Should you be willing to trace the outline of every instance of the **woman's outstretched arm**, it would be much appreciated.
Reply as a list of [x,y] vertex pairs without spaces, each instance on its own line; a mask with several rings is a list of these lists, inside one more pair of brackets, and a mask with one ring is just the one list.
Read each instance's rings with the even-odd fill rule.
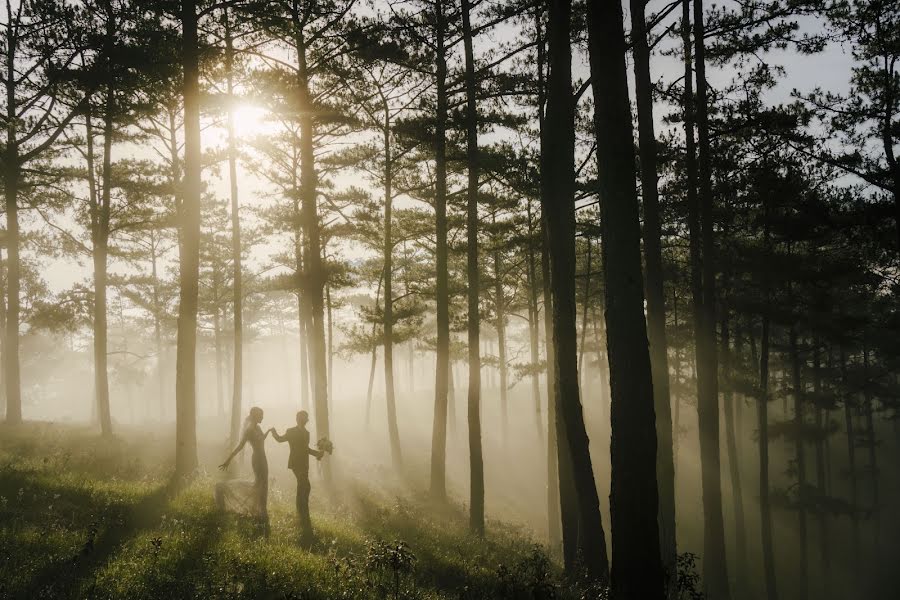
[[233,458],[243,449],[246,444],[247,440],[247,435],[246,430],[241,438],[240,442],[238,444],[223,463],[218,467],[224,471],[228,466]]

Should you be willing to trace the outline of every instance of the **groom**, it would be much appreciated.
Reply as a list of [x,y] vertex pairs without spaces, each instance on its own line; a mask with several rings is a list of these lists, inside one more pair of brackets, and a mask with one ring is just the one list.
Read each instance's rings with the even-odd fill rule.
[[287,429],[282,437],[273,427],[271,430],[275,439],[279,442],[288,442],[290,449],[288,467],[295,475],[297,482],[297,491],[296,502],[300,520],[301,540],[305,543],[311,543],[313,536],[309,507],[309,498],[311,487],[309,480],[309,465],[308,456],[311,455],[320,460],[325,452],[309,448],[310,434],[306,427],[309,417],[307,411],[301,410],[296,415],[297,426]]

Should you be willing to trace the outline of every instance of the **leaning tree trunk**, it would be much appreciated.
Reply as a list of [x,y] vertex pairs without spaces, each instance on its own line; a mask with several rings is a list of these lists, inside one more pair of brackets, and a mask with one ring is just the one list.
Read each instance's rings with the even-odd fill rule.
[[[467,189],[467,290],[468,366],[469,378],[467,399],[470,466],[470,529],[477,535],[484,535],[484,474],[480,411],[481,393],[479,342],[480,343],[478,237],[478,179],[479,175],[477,125],[476,87],[472,32],[470,17],[470,0],[462,0],[461,8],[465,61],[466,113],[466,161],[468,174]],[[501,317],[498,309],[498,328]],[[498,331],[502,336],[502,326]]]
[[590,66],[595,107],[594,116],[597,153],[599,194],[601,201],[602,260],[605,286],[607,345],[611,390],[611,482],[610,503],[613,559],[611,577],[612,597],[617,598],[663,599],[666,594],[665,575],[661,561],[657,470],[656,416],[654,410],[654,381],[647,341],[641,266],[639,209],[635,184],[632,124],[628,92],[621,2],[608,0],[590,0],[587,5]]
[[435,392],[431,461],[431,494],[438,500],[446,500],[446,451],[449,373],[449,322],[447,188],[446,130],[448,114],[448,102],[446,84],[447,72],[445,42],[444,4],[442,0],[437,0],[435,4],[436,28],[435,36],[437,48],[435,56],[436,64],[435,165],[436,261],[436,322],[437,330],[436,353]]
[[[568,447],[578,515],[578,549],[584,567],[591,576],[605,580],[608,575],[608,560],[597,492],[580,398],[577,364],[577,344],[575,290],[575,183],[574,176],[575,108],[572,96],[571,45],[571,0],[556,0],[550,3],[548,36],[550,69],[547,86],[546,130],[542,137],[542,201],[546,215],[551,274],[555,386],[557,407],[557,430],[559,441]],[[575,564],[566,564],[567,569],[571,571]]]
[[670,589],[676,582],[676,560],[675,483],[671,404],[667,353],[666,324],[661,239],[662,234],[658,190],[657,152],[653,116],[653,100],[650,67],[650,50],[648,45],[645,18],[646,0],[630,0],[639,136],[639,148],[644,225],[643,235],[646,271],[645,279],[647,310],[647,325],[651,362],[657,437],[657,472],[659,496],[659,513],[660,541],[663,563]]
[[196,361],[199,261],[201,184],[201,152],[198,22],[195,0],[183,0],[181,4],[182,40],[184,123],[184,164],[183,191],[178,212],[180,241],[179,308],[177,332],[176,380],[176,473],[182,476],[190,475],[197,468],[196,405]]

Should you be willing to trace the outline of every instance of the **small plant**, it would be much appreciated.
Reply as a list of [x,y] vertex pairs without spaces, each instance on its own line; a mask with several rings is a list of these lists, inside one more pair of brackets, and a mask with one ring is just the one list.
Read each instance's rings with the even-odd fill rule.
[[162,537],[155,537],[150,540],[151,550],[151,555],[154,560],[157,560],[160,554],[163,542]]
[[400,599],[400,585],[402,576],[411,573],[414,569],[416,558],[407,543],[403,541],[396,541],[389,543],[379,540],[367,542],[367,551],[365,563],[367,573],[385,576],[389,576],[391,580],[394,599]]
[[697,555],[690,553],[678,554],[676,566],[677,570],[676,592],[678,600],[704,600],[705,596],[700,589],[701,582],[696,563]]

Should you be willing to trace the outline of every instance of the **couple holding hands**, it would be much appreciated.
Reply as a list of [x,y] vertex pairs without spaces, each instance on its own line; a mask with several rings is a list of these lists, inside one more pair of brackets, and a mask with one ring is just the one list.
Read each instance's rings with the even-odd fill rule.
[[215,496],[217,506],[224,510],[229,508],[241,512],[251,512],[262,520],[267,535],[269,530],[267,506],[268,490],[268,465],[265,453],[264,441],[270,432],[279,443],[288,442],[290,449],[288,468],[294,473],[297,483],[296,504],[300,522],[301,542],[308,544],[312,542],[313,535],[309,509],[309,498],[311,487],[309,480],[309,455],[315,456],[320,461],[326,451],[330,454],[334,449],[328,440],[320,440],[318,450],[310,447],[310,434],[306,427],[309,419],[307,411],[301,410],[296,415],[296,426],[288,428],[282,436],[272,427],[264,433],[260,425],[263,419],[263,409],[254,406],[245,420],[240,441],[224,462],[218,468],[226,470],[232,460],[248,443],[253,451],[251,461],[254,477],[252,484],[235,480],[217,483]]

